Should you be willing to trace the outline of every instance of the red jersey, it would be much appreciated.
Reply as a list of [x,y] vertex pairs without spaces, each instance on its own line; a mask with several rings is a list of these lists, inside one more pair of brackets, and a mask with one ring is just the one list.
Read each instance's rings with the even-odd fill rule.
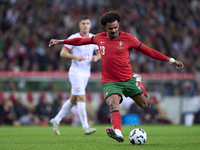
[[120,34],[117,38],[113,39],[109,39],[107,32],[103,32],[93,36],[92,41],[93,43],[98,45],[100,50],[101,55],[102,67],[102,81],[103,83],[124,81],[132,78],[133,76],[133,71],[131,67],[130,60],[130,51],[132,48],[137,49],[140,47],[141,42],[137,40],[134,36],[128,33],[122,32],[120,32]]
[[66,39],[62,42],[65,44],[75,45],[80,46],[78,45],[92,44],[96,44],[99,46],[101,54],[102,68],[102,81],[103,83],[124,81],[129,79],[133,77],[133,72],[130,63],[130,55],[129,57],[130,52],[133,48],[138,50],[142,53],[154,59],[160,60],[163,61],[167,61],[168,57],[161,53],[155,50],[148,47],[144,44],[136,39],[133,35],[129,34],[130,33],[120,32],[120,33],[118,37],[114,39],[109,39],[107,32],[103,32],[96,35],[91,38],[80,38]]

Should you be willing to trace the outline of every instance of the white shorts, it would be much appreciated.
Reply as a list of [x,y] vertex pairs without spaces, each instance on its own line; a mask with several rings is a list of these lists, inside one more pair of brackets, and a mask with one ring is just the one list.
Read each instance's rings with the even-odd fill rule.
[[69,80],[71,84],[71,93],[74,95],[84,95],[86,94],[85,90],[89,79],[89,77],[85,77],[77,76],[73,74],[69,74]]

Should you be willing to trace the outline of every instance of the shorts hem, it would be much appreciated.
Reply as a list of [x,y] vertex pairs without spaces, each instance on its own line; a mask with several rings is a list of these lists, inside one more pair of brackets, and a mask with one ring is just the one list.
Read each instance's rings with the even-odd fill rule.
[[103,100],[106,102],[107,98],[110,97],[112,95],[119,95],[121,97],[120,104],[123,100],[122,95],[118,93],[113,93],[109,95],[106,97],[106,99]]
[[135,95],[129,97],[132,97],[142,94],[143,92],[139,93]]

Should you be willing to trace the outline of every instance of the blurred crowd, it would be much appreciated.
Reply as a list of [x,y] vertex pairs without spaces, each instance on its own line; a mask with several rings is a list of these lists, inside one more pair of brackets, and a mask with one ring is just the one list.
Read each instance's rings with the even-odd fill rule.
[[[95,34],[106,30],[100,25],[98,18],[105,12],[111,10],[116,10],[120,12],[122,16],[121,26],[120,29],[127,32],[131,33],[144,43],[149,46],[171,57],[181,60],[185,64],[185,68],[179,71],[166,63],[155,61],[134,51],[131,56],[131,60],[134,72],[151,73],[164,73],[168,72],[183,73],[192,73],[200,70],[200,12],[200,0],[150,0],[152,1],[144,0],[100,0],[54,0],[50,1],[40,0],[0,0],[0,70],[9,71],[68,71],[70,64],[70,60],[62,59],[59,54],[62,45],[51,48],[48,47],[49,40],[52,38],[63,39],[68,37],[72,34],[79,31],[78,26],[78,20],[80,15],[88,15],[91,19],[92,25],[91,32]],[[93,64],[92,71],[94,72],[101,71],[101,62]]]
[[8,98],[5,97],[4,93],[0,93],[0,124],[7,125],[41,125],[43,126],[48,124],[49,120],[52,117],[58,112],[62,105],[62,99],[61,95],[58,95],[54,101],[53,105],[50,103],[44,93],[41,93],[38,100],[38,102],[36,105],[33,101],[33,94],[28,92],[25,102],[21,96],[17,96],[12,93],[11,92]]
[[[37,96],[31,92],[25,94],[23,97],[21,93],[17,95],[13,93],[8,94],[7,96],[2,92],[0,92],[0,125],[38,125],[45,126],[49,124],[50,119],[55,117],[61,108],[64,102],[68,99],[70,95],[63,93],[60,92],[55,95],[56,96],[50,95],[54,97],[51,101],[49,97],[46,93],[42,92]],[[101,117],[104,117],[100,115],[99,116],[99,111],[101,111],[102,110],[98,109],[95,111],[92,105],[92,95],[91,93],[87,93],[87,102],[86,104],[87,108],[88,120],[90,124],[101,123]],[[70,113],[65,116],[61,122],[63,124],[80,125],[80,120],[78,115],[77,106],[75,105],[70,111]],[[104,102],[101,95],[100,104]],[[108,119],[107,122],[109,121]]]
[[[6,95],[2,92],[0,92],[0,125],[13,125],[17,126],[24,125],[34,125],[45,126],[49,124],[49,120],[55,117],[61,108],[64,102],[69,98],[69,94],[58,92],[57,94],[53,94],[47,95],[49,94],[43,92],[35,94],[31,92],[25,93],[25,95],[19,93],[19,94],[10,93]],[[167,116],[167,112],[163,110],[160,104],[160,100],[156,94],[152,94],[149,98],[149,107],[142,109],[135,103],[129,98],[122,97],[124,99],[120,107],[120,111],[123,116],[128,116],[133,114],[138,116],[141,124],[183,124],[185,119],[181,118],[180,120],[172,120]],[[100,124],[110,124],[110,112],[109,107],[104,100],[103,93],[98,94],[95,101],[96,108],[93,107],[94,95],[88,91],[86,94],[87,100],[86,105],[89,125]],[[62,119],[61,124],[69,124],[73,126],[76,126],[81,124],[80,120],[78,115],[77,106],[75,105],[66,116]],[[192,119],[193,117],[191,124],[200,124],[200,119],[199,112],[200,114],[200,109],[192,113]],[[129,120],[128,122],[123,122],[129,124],[134,120]],[[51,101],[49,96],[54,97]],[[187,114],[181,113],[182,117]]]

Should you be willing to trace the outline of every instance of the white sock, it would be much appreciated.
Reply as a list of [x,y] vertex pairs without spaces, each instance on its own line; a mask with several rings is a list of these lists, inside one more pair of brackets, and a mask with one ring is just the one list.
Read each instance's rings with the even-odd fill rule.
[[77,102],[78,111],[79,117],[80,118],[83,129],[85,129],[89,127],[88,121],[87,118],[86,107],[86,103],[84,102]]
[[70,101],[70,99],[68,99],[63,105],[61,109],[55,117],[55,119],[56,123],[60,124],[60,122],[66,115],[66,113],[69,113],[70,109],[74,106]]

